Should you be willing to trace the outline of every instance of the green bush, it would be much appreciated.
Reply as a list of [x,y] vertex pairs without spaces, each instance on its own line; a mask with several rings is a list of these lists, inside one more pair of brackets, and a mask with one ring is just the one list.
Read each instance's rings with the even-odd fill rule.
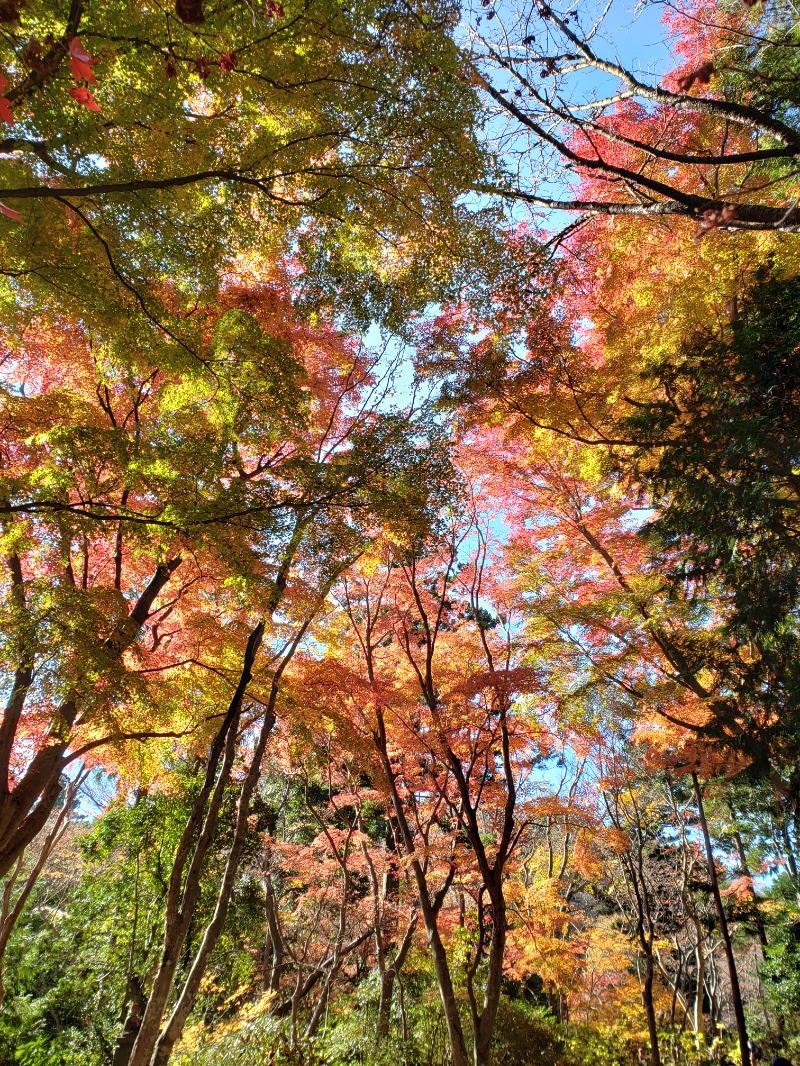
[[298,1038],[294,1044],[290,1040],[287,1022],[270,1018],[267,1014],[259,1014],[227,1030],[220,1029],[196,1040],[192,1036],[184,1048],[176,1053],[173,1059],[174,1066],[332,1066],[332,1062],[319,1041]]
[[493,1066],[565,1066],[568,1058],[567,1042],[558,1024],[546,1008],[531,1005],[521,1000],[511,1000],[502,998],[499,1006],[493,1046]]

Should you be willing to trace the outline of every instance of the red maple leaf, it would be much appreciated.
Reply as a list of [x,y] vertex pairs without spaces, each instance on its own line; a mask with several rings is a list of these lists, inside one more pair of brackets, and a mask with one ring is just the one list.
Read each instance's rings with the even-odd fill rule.
[[91,110],[99,112],[102,110],[85,86],[82,86],[70,89],[70,96],[79,103]]
[[69,45],[70,63],[72,74],[76,81],[83,80],[90,84],[96,84],[96,79],[91,68],[98,61],[83,48],[80,38],[76,36],[71,40]]
[[210,65],[208,59],[202,56],[194,59],[193,72],[196,73],[203,81],[210,75]]
[[236,68],[236,55],[234,51],[227,52],[220,57],[219,64],[222,71],[228,73],[233,72]]
[[[0,120],[10,125],[14,124],[11,102],[3,95],[0,95]],[[0,94],[4,93],[9,84],[8,79],[0,72]]]

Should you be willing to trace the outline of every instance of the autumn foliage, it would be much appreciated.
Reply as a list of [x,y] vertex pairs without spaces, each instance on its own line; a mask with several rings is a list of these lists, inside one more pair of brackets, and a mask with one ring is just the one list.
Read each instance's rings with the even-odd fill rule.
[[796,12],[785,4],[695,0],[666,8],[660,31],[671,58],[650,75],[618,58],[619,11],[542,4],[397,4],[389,0],[143,5],[0,2],[1,307],[0,329],[0,875],[0,1065],[395,1066],[743,1066],[800,1048],[798,547],[798,81]]

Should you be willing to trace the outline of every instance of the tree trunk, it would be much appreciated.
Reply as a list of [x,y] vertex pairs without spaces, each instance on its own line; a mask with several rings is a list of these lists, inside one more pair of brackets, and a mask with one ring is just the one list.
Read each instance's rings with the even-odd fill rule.
[[800,877],[795,855],[792,846],[788,831],[785,825],[781,825],[780,831],[785,853],[787,865],[790,875],[794,883],[797,901],[800,903]]
[[729,973],[732,999],[741,1056],[742,1066],[751,1065],[746,1023],[737,968],[728,925],[720,892],[714,856],[698,776],[693,771],[692,780],[705,849],[713,896]]
[[502,972],[506,941],[506,911],[502,887],[497,887],[492,905],[492,938],[489,950],[488,975],[481,1012],[478,1018],[474,1033],[474,1066],[490,1066],[491,1048],[502,986]]
[[645,954],[645,970],[642,988],[642,999],[645,1012],[650,1043],[650,1056],[651,1066],[661,1066],[657,1020],[655,1009],[653,992],[654,988],[654,966],[652,948],[652,943],[649,950]]
[[431,900],[426,877],[420,862],[415,856],[414,840],[405,815],[387,750],[385,726],[380,709],[377,713],[378,729],[374,738],[389,787],[392,803],[405,848],[417,886],[417,893],[428,942],[433,959],[436,976],[444,1013],[452,1059],[452,1066],[469,1066],[462,1026],[446,951],[439,932],[437,918],[438,909]]
[[378,1012],[377,1033],[378,1040],[387,1037],[390,1031],[390,1020],[395,974],[389,970],[381,975],[380,988],[380,995]]
[[241,677],[222,724],[211,745],[203,787],[194,802],[175,855],[169,883],[165,917],[163,950],[130,1060],[130,1066],[149,1066],[158,1041],[163,1017],[171,991],[175,974],[201,891],[202,875],[207,854],[216,838],[221,807],[234,762],[236,736],[242,703],[263,634],[263,623],[259,623],[250,636],[245,654]]
[[391,1010],[394,986],[410,950],[418,922],[418,916],[415,912],[410,919],[405,931],[403,939],[393,959],[381,977],[381,985],[379,1007],[378,1038],[388,1036],[390,1029]]
[[425,923],[429,946],[433,957],[437,981],[443,1006],[452,1058],[452,1066],[468,1066],[468,1061],[461,1022],[445,949],[434,917],[426,912],[430,908],[422,907],[423,919]]
[[183,988],[167,1024],[159,1039],[152,1060],[152,1066],[165,1066],[177,1041],[181,1035],[187,1019],[194,1004],[209,957],[215,946],[223,929],[247,835],[251,799],[259,778],[266,743],[275,722],[274,705],[278,687],[278,680],[274,680],[263,722],[250,766],[240,791],[235,831],[219,890],[214,915],[203,936]]
[[275,993],[279,990],[281,978],[283,973],[285,949],[277,915],[277,906],[270,873],[267,871],[265,877],[265,891],[266,895],[265,906],[269,939],[271,947],[271,967],[268,977],[265,968],[265,974],[264,978],[265,990]]
[[694,1026],[696,1034],[701,1035],[705,1034],[705,1020],[703,1010],[703,1003],[705,992],[705,962],[704,941],[701,924],[698,918],[694,917],[693,921],[695,926],[696,940],[695,952],[696,956],[696,989],[694,1009]]
[[[10,699],[0,727],[0,771],[5,767],[6,773],[0,772],[0,878],[5,877],[25,849],[43,828],[54,809],[61,793],[61,775],[65,767],[70,735],[79,712],[78,693],[70,693],[61,704],[55,714],[44,746],[34,755],[21,778],[13,789],[9,788],[7,769],[16,734],[16,729],[30,682],[27,665],[23,664],[16,678]],[[110,663],[118,661],[126,649],[132,645],[148,618],[155,599],[181,561],[178,557],[157,567],[155,574],[129,614],[100,647]]]

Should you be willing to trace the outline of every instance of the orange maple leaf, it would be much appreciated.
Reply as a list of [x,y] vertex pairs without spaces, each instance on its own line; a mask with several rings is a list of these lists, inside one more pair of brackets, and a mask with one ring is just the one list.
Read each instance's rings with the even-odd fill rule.
[[82,86],[70,89],[70,96],[79,103],[85,106],[90,110],[100,112],[101,108],[85,86]]
[[91,67],[98,61],[83,48],[80,38],[76,36],[71,40],[69,45],[70,63],[72,74],[76,81],[84,80],[89,84],[96,84],[96,79]]

